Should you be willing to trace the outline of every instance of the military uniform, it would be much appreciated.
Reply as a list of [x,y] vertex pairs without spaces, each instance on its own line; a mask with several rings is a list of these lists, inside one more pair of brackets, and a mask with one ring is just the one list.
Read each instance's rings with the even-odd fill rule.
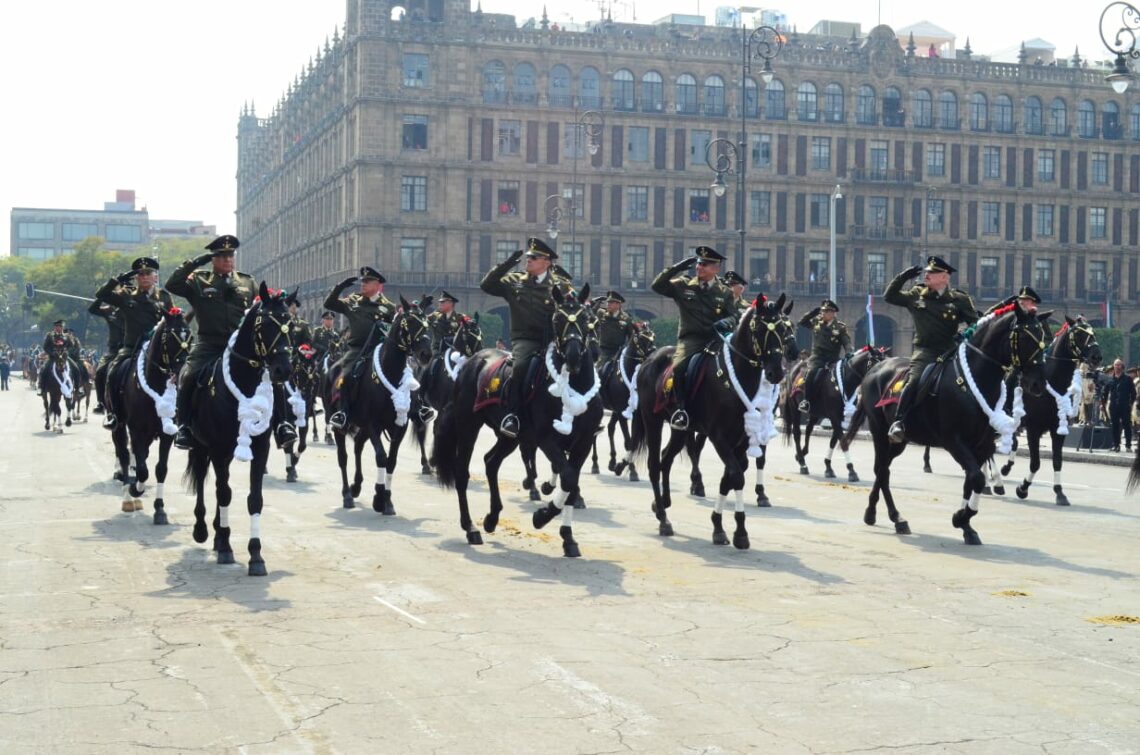
[[673,358],[674,376],[679,372],[677,368],[691,356],[701,351],[716,336],[715,323],[726,318],[735,318],[739,310],[728,287],[716,279],[702,285],[697,278],[678,275],[691,262],[687,260],[661,272],[653,281],[651,287],[654,292],[673,299],[677,304],[680,316],[676,351]]
[[835,318],[829,323],[825,323],[819,308],[815,308],[799,320],[799,325],[810,328],[812,332],[812,351],[807,363],[810,370],[817,370],[830,366],[840,359],[844,351],[851,352],[851,341],[847,325]]
[[734,271],[730,271],[724,275],[723,279],[725,283],[729,287],[733,294],[738,319],[742,316],[745,311],[750,308],[751,304],[743,294],[743,288],[739,296],[733,287],[738,285],[742,287],[746,287],[748,283],[739,274]]
[[903,286],[920,271],[952,273],[956,271],[938,256],[930,256],[925,268],[913,267],[899,274],[887,286],[883,298],[888,303],[907,308],[913,318],[915,330],[909,371],[890,433],[892,441],[901,441],[903,437],[903,422],[913,400],[914,387],[926,366],[954,348],[960,324],[971,325],[980,318],[969,294],[948,286],[940,293],[925,285],[915,285],[904,291]]
[[615,358],[620,352],[633,328],[634,320],[631,316],[622,310],[612,313],[604,309],[598,312],[597,332],[599,340],[600,354],[599,363],[605,363]]
[[340,337],[336,330],[325,328],[323,325],[316,328],[313,332],[311,344],[318,353],[318,358],[323,360],[326,355],[340,346]]
[[340,284],[329,294],[324,303],[325,309],[343,314],[348,322],[349,334],[346,345],[347,350],[340,363],[349,367],[354,363],[365,346],[373,329],[378,322],[392,324],[397,307],[380,292],[373,301],[357,292],[343,299],[338,296],[347,286]]
[[236,271],[224,277],[211,270],[195,270],[207,260],[188,260],[174,270],[165,285],[166,290],[187,300],[193,308],[196,328],[196,338],[183,371],[182,385],[208,364],[222,355],[230,337],[240,324],[246,310],[252,305],[257,293],[257,286],[252,276]]
[[453,309],[449,314],[437,310],[430,313],[426,319],[429,330],[431,332],[433,353],[439,353],[451,345],[453,339],[463,320],[463,316]]
[[290,322],[290,336],[292,347],[296,349],[303,344],[313,345],[313,330],[310,324],[306,321],[298,317],[293,317]]
[[117,308],[120,325],[121,342],[116,350],[118,358],[129,357],[162,318],[163,313],[174,307],[172,298],[168,292],[155,286],[151,291],[145,293],[138,289],[124,289],[116,279],[112,278],[95,292],[96,299]]
[[123,344],[123,329],[117,308],[95,299],[88,308],[88,313],[101,318],[105,320],[108,330],[108,338],[105,352],[100,358],[95,371],[96,397],[97,404],[94,411],[98,414],[104,410],[103,399],[105,391],[107,371],[112,360]]

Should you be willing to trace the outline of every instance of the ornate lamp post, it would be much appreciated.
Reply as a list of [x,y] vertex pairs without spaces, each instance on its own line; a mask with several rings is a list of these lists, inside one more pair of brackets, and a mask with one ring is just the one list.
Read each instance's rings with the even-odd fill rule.
[[603,115],[599,111],[589,110],[578,115],[575,125],[575,141],[573,162],[571,190],[568,196],[569,202],[571,239],[571,244],[576,251],[576,218],[580,209],[577,202],[577,195],[578,159],[580,154],[584,134],[588,153],[592,157],[598,153],[605,123]]
[[[717,176],[710,188],[717,197],[723,197],[728,188],[724,180],[726,175],[735,175],[737,180],[736,213],[737,227],[740,238],[738,256],[736,267],[743,269],[746,255],[746,209],[747,201],[745,177],[748,154],[747,130],[746,126],[748,79],[752,72],[753,60],[763,60],[760,76],[765,86],[771,82],[774,76],[771,61],[781,52],[784,42],[783,36],[772,26],[760,26],[750,32],[742,25],[742,69],[739,108],[741,121],[739,141],[736,145],[725,139],[716,139],[710,142],[706,149],[706,162]],[[757,86],[756,93],[757,99],[756,112],[760,112],[759,100],[761,89]]]
[[1103,42],[1108,50],[1116,55],[1113,70],[1106,78],[1116,93],[1123,94],[1133,79],[1133,75],[1127,65],[1126,58],[1136,59],[1140,57],[1140,52],[1137,48],[1137,31],[1140,31],[1140,11],[1128,2],[1119,1],[1108,4],[1100,16],[1100,34]]
[[568,192],[565,197],[556,194],[547,196],[544,205],[544,211],[547,223],[547,235],[552,241],[556,240],[560,232],[560,222],[565,212],[564,205],[568,208],[573,208],[572,192]]
[[829,298],[833,301],[837,300],[836,242],[836,201],[843,198],[840,185],[836,184],[830,198],[829,218],[830,224],[830,239],[828,268],[829,278]]

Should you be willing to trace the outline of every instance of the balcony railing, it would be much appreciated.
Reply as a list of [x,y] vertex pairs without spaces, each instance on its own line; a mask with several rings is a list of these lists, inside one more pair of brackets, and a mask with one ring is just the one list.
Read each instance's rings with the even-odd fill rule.
[[891,241],[909,243],[919,235],[917,226],[890,226],[868,225],[851,225],[849,229],[849,237],[853,239],[860,239],[882,241]]
[[913,171],[902,169],[878,168],[853,168],[850,172],[853,181],[858,182],[903,184],[913,184],[915,179]]

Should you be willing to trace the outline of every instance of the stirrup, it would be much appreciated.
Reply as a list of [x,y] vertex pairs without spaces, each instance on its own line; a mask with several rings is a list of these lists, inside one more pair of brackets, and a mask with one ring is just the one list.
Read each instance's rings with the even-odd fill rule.
[[328,425],[337,431],[343,431],[347,422],[347,418],[345,412],[338,410],[331,415],[328,420]]
[[433,421],[435,418],[437,413],[435,409],[429,406],[425,405],[419,408],[418,414],[422,422],[427,423]]
[[102,427],[109,430],[114,430],[117,425],[117,418],[115,414],[111,412],[107,412],[102,423]]
[[518,416],[512,413],[504,416],[499,427],[499,433],[508,438],[513,439],[518,436],[520,428]]
[[888,431],[888,438],[893,443],[901,443],[906,440],[905,429],[904,425],[899,419],[893,422]]
[[679,409],[674,412],[669,421],[670,427],[674,430],[683,432],[689,430],[689,418],[687,413],[684,409]]
[[798,410],[803,413],[810,413],[810,402],[805,399],[799,402],[798,406]]
[[174,446],[182,450],[190,450],[194,444],[188,426],[184,425],[180,425],[173,441]]
[[297,431],[294,425],[288,422],[283,422],[279,424],[275,433],[275,439],[278,448],[282,448],[292,442],[296,442],[298,438]]

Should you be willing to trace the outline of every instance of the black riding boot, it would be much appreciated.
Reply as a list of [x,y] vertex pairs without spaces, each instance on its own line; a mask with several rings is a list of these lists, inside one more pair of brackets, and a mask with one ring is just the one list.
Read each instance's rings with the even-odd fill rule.
[[514,365],[517,371],[513,371],[506,385],[503,389],[505,413],[500,423],[499,433],[505,437],[513,439],[517,437],[521,429],[521,425],[518,412],[522,402],[523,385],[526,381],[526,365]]
[[905,419],[913,403],[913,396],[915,389],[910,381],[903,388],[896,411],[895,419],[888,431],[888,438],[893,443],[901,443],[906,441]]
[[810,413],[811,406],[810,401],[814,393],[814,385],[819,376],[820,368],[813,368],[808,372],[803,385],[803,396],[798,406],[799,411],[805,413]]
[[178,429],[173,442],[174,447],[184,450],[189,450],[193,444],[193,439],[188,426],[192,405],[192,400],[195,377],[191,376],[183,380],[176,399],[176,421]]
[[272,420],[274,427],[274,436],[277,448],[282,449],[288,445],[297,441],[298,437],[297,429],[292,416],[291,409],[285,397],[286,389],[282,384],[274,384],[273,388],[274,398],[274,414]]
[[676,404],[676,408],[670,418],[669,423],[672,429],[683,433],[689,429],[689,418],[686,408],[686,397],[683,382],[679,373],[678,368],[682,371],[687,368],[687,362],[674,370],[672,378],[672,390]]
[[352,378],[351,373],[345,370],[342,377],[337,402],[337,410],[329,417],[328,422],[329,426],[335,431],[340,432],[344,432],[347,425],[347,414],[349,402],[348,395],[352,382]]

